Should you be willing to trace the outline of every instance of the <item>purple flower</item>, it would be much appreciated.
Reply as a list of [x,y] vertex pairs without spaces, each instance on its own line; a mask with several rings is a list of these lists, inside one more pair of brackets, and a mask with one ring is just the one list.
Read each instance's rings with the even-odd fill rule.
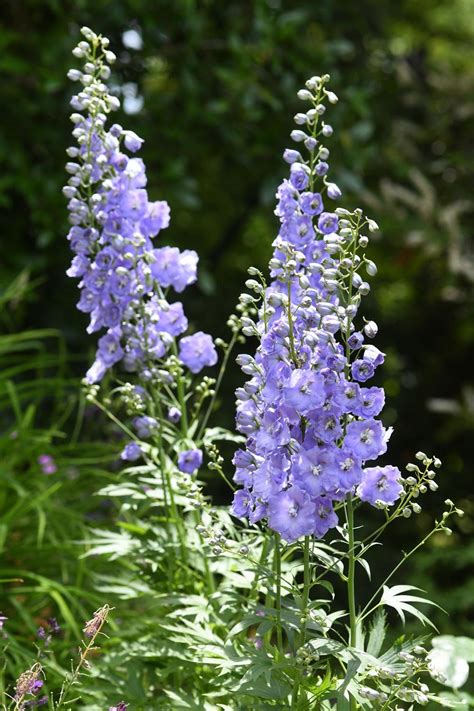
[[363,334],[359,332],[354,332],[348,339],[348,344],[351,349],[352,350],[356,350],[360,349],[364,342],[364,338]]
[[360,382],[365,382],[373,376],[374,372],[374,366],[370,361],[362,359],[358,359],[352,363],[351,367],[351,371],[352,377],[356,380]]
[[323,204],[321,195],[319,193],[305,192],[300,195],[300,205],[303,212],[307,215],[312,216],[321,214],[323,210]]
[[326,234],[330,234],[336,232],[338,228],[339,222],[337,215],[335,213],[323,212],[320,216],[318,222],[318,229],[321,233]]
[[117,706],[109,707],[109,711],[127,711],[128,707],[128,704],[124,702],[120,702]]
[[387,448],[385,434],[385,430],[382,424],[379,420],[370,419],[350,422],[347,426],[346,435],[344,442],[345,446],[363,461],[372,460],[385,452]]
[[305,190],[309,183],[308,168],[303,164],[295,162],[291,165],[290,174],[290,181],[294,188],[300,191]]
[[44,455],[39,455],[37,460],[39,464],[43,474],[50,475],[56,473],[57,469],[57,466],[54,459],[51,455],[43,454]]
[[174,407],[170,407],[167,414],[167,418],[171,423],[175,424],[179,422],[181,418],[181,412],[178,408]]
[[153,251],[154,262],[151,265],[152,274],[163,287],[167,287],[172,286],[177,292],[181,292],[189,285],[195,282],[197,277],[197,268],[198,256],[196,252],[192,250],[187,250],[180,252],[176,247],[164,247]]
[[61,633],[61,628],[59,624],[56,619],[57,618],[51,617],[53,618],[48,618],[48,624],[51,632],[55,635],[60,635]]
[[240,518],[247,518],[250,516],[253,506],[253,498],[249,491],[245,489],[240,489],[235,492],[231,510],[234,515]]
[[149,416],[144,415],[134,418],[133,425],[140,439],[145,439],[151,436],[154,431],[158,428],[158,423],[156,419]]
[[403,492],[403,487],[400,482],[401,474],[398,468],[393,466],[388,465],[383,467],[378,466],[364,469],[364,474],[363,479],[357,490],[358,495],[362,500],[375,506],[378,500],[386,505],[393,505]]
[[127,444],[123,450],[120,456],[122,460],[129,461],[135,461],[139,459],[143,454],[143,452],[139,444],[135,442],[130,442],[132,443]]
[[167,310],[161,310],[159,314],[159,318],[157,326],[160,330],[164,331],[175,337],[180,335],[188,329],[188,321],[184,313],[183,306],[181,302],[176,302],[168,306]]
[[44,640],[47,638],[47,634],[45,628],[42,626],[40,626],[37,630],[37,637],[40,639]]
[[375,387],[369,388],[360,388],[360,400],[357,408],[353,412],[360,417],[369,418],[377,416],[381,411],[384,405],[385,399],[385,394],[383,388]]
[[32,683],[31,688],[31,694],[37,694],[39,690],[43,687],[44,683],[42,679],[37,679]]
[[153,202],[149,202],[146,214],[140,222],[140,228],[144,234],[150,237],[154,237],[163,229],[168,227],[170,223],[170,209],[168,204],[164,201],[157,201]]
[[329,448],[316,447],[309,449],[303,449],[297,454],[293,468],[293,478],[296,485],[312,497],[316,497],[328,493],[335,493],[339,486],[339,478],[334,454]]
[[285,402],[295,408],[299,414],[303,415],[316,408],[322,405],[325,399],[323,378],[312,370],[302,370],[298,369],[294,370],[287,385],[283,389]]
[[320,497],[314,501],[316,506],[314,525],[314,533],[318,538],[322,538],[330,529],[336,527],[338,523],[338,519],[333,509],[332,503],[328,498]]
[[217,353],[211,336],[200,331],[192,335],[181,338],[179,345],[179,359],[188,367],[191,372],[195,374],[201,371],[203,367],[215,365],[218,359]]
[[316,505],[306,493],[294,485],[289,490],[277,492],[270,500],[268,506],[268,518],[270,527],[278,532],[289,544],[303,536],[313,534],[315,529]]
[[203,458],[203,452],[199,449],[190,449],[179,453],[178,458],[178,469],[183,472],[191,474],[198,470],[202,464]]

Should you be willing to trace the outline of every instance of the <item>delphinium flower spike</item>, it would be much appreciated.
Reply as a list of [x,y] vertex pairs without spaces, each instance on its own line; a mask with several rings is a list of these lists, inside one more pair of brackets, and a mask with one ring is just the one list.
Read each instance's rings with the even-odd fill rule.
[[[108,115],[119,108],[119,100],[109,92],[107,85],[115,55],[108,49],[109,40],[83,27],[83,39],[73,51],[74,56],[85,61],[82,70],[71,69],[67,76],[82,85],[81,90],[71,99],[73,132],[78,144],[69,148],[66,169],[70,176],[63,191],[68,200],[71,226],[68,236],[74,256],[68,275],[79,279],[81,295],[77,308],[90,314],[89,333],[106,329],[99,339],[96,358],[86,377],[90,384],[100,381],[109,368],[120,361],[125,370],[138,372],[143,381],[154,377],[159,360],[167,355],[175,342],[189,327],[181,302],[168,303],[164,291],[170,287],[179,293],[196,280],[198,256],[195,251],[166,246],[155,248],[152,240],[170,223],[170,210],[166,201],[150,201],[146,188],[147,180],[143,161],[133,155],[140,150],[143,139],[116,123],[106,128]],[[217,362],[217,354],[211,337],[200,332],[182,338],[175,355],[194,373]]]
[[329,180],[329,151],[323,142],[333,134],[332,126],[323,120],[327,103],[337,103],[337,96],[327,89],[328,76],[311,78],[297,95],[312,107],[294,117],[298,127],[290,136],[302,149],[286,149],[283,157],[290,166],[290,175],[278,188],[276,214],[281,221],[269,267],[272,281],[268,288],[254,278],[246,282],[262,299],[257,323],[247,319],[243,331],[260,339],[255,356],[241,355],[238,360],[244,373],[251,377],[237,392],[237,428],[247,437],[246,446],[235,454],[235,481],[243,487],[235,494],[233,513],[254,522],[266,518],[269,526],[290,542],[309,534],[319,538],[339,523],[334,508],[350,494],[381,508],[393,504],[402,492],[401,475],[395,466],[366,466],[385,452],[390,433],[377,418],[384,404],[384,389],[365,385],[385,358],[383,353],[367,341],[377,334],[377,325],[371,321],[357,329],[355,323],[362,297],[371,289],[362,272],[373,277],[377,266],[365,256],[369,233],[378,227],[358,209],[352,212],[332,205],[342,196],[338,185]]

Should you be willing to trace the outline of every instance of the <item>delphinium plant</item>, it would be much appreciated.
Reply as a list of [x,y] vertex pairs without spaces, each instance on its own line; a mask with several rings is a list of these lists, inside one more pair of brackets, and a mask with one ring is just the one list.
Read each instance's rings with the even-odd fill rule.
[[[143,501],[141,508],[155,511],[147,525],[160,518],[160,525],[153,535],[154,546],[161,545],[166,554],[160,564],[168,579],[171,591],[177,579],[183,586],[187,566],[196,563],[193,548],[186,536],[181,508],[192,510],[193,506],[181,493],[191,487],[199,499],[199,490],[190,485],[203,462],[203,437],[209,445],[212,437],[205,427],[215,396],[215,381],[206,375],[197,382],[195,376],[205,368],[216,364],[218,357],[213,338],[199,330],[188,334],[188,322],[181,303],[172,297],[196,281],[198,256],[194,250],[184,250],[152,242],[169,225],[170,209],[166,201],[150,201],[146,188],[147,180],[143,161],[135,156],[143,142],[136,134],[115,123],[107,125],[108,115],[120,106],[117,98],[111,95],[106,83],[115,57],[108,47],[108,40],[84,28],[84,38],[72,53],[85,61],[82,70],[72,69],[68,76],[82,85],[81,90],[72,98],[74,134],[78,144],[68,149],[70,160],[65,168],[71,175],[63,191],[68,199],[71,227],[68,238],[75,254],[68,275],[78,279],[81,292],[78,308],[90,315],[89,333],[101,331],[95,360],[86,375],[89,401],[105,411],[127,437],[120,458],[131,465],[125,474],[135,477],[129,487],[136,486],[136,496]],[[113,384],[101,400],[98,384],[114,365]],[[208,591],[212,593],[214,585],[206,557],[201,555],[199,565],[204,573]],[[112,486],[107,493],[112,496],[118,490]]]
[[[270,286],[258,269],[250,269],[250,302],[259,304],[258,319],[244,318],[244,334],[256,337],[259,343],[255,356],[241,355],[238,360],[249,381],[237,391],[237,429],[246,436],[246,446],[235,454],[237,490],[232,512],[252,523],[261,522],[272,539],[273,568],[264,571],[274,588],[267,596],[261,623],[256,628],[259,661],[251,665],[246,675],[246,686],[267,695],[270,687],[277,690],[278,703],[301,709],[413,708],[439,700],[426,683],[430,670],[436,677],[436,661],[420,640],[401,637],[391,646],[384,645],[387,608],[393,608],[404,622],[406,612],[429,626],[430,620],[417,605],[430,602],[409,584],[388,585],[403,563],[440,530],[449,535],[448,520],[453,514],[463,515],[450,500],[432,530],[409,551],[363,604],[357,593],[357,576],[365,571],[370,577],[368,553],[395,519],[417,515],[421,510],[419,496],[437,489],[435,477],[441,461],[418,451],[415,463],[408,464],[404,476],[396,466],[376,462],[386,452],[391,433],[379,418],[385,399],[383,388],[368,384],[385,357],[373,343],[379,328],[361,314],[361,299],[370,292],[369,278],[375,276],[377,267],[367,255],[371,235],[378,225],[359,209],[351,211],[337,205],[342,192],[329,178],[327,139],[334,133],[325,119],[327,104],[336,104],[337,96],[328,89],[329,76],[312,77],[297,96],[311,107],[295,116],[297,127],[290,135],[300,149],[287,149],[283,156],[290,165],[290,177],[279,186],[276,214],[281,222],[270,265]],[[356,514],[367,504],[380,510],[381,521],[377,529],[365,530]],[[347,607],[341,609],[332,584],[336,575],[346,586]],[[271,657],[272,684],[261,683]]]

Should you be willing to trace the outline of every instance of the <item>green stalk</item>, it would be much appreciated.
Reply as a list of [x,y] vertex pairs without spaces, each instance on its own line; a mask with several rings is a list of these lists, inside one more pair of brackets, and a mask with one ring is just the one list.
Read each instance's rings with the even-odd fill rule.
[[[305,644],[306,638],[306,633],[308,606],[311,583],[310,552],[310,536],[305,536],[304,543],[304,571],[303,590],[301,610],[302,627],[298,639],[297,649]],[[298,708],[299,682],[300,677],[298,673],[295,679],[295,682],[293,688],[291,702],[291,708]]]
[[302,611],[303,624],[301,634],[301,639],[300,646],[304,645],[306,640],[306,622],[309,598],[311,580],[310,557],[310,537],[305,535],[304,544],[304,581],[303,588]]
[[[177,394],[181,412],[181,431],[184,439],[188,438],[188,421],[183,378],[180,374],[177,377]],[[213,594],[216,589],[214,577],[209,565],[205,552],[201,552],[205,574],[205,578],[207,585],[209,595]],[[193,518],[196,526],[200,524],[199,512],[193,511]],[[174,497],[168,472],[169,487],[172,504],[175,507]],[[178,350],[175,339],[173,341],[173,351],[176,357],[178,357]],[[183,522],[180,518],[176,523],[179,531]]]
[[[355,568],[354,513],[352,498],[351,494],[348,494],[346,511],[348,531],[348,569],[347,582],[348,600],[350,624],[350,645],[355,648],[356,640],[356,625],[357,621],[356,614],[355,589]],[[350,704],[351,711],[357,710],[356,700],[351,695]]]
[[276,631],[277,633],[277,653],[282,655],[283,649],[282,627],[281,620],[281,561],[280,538],[279,534],[275,532],[274,555],[275,590],[276,617],[277,623]]

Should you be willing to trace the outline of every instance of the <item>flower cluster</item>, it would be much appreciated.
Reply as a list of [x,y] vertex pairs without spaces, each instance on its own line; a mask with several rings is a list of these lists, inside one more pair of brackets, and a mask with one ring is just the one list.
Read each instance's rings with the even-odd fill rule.
[[24,701],[24,697],[29,695],[36,696],[44,684],[43,680],[40,678],[43,671],[41,665],[37,662],[28,670],[22,673],[16,681],[15,694],[14,698],[17,703],[15,708],[24,708],[28,706],[35,706],[44,704],[43,698],[29,701]]
[[[115,55],[108,49],[109,39],[97,35],[88,28],[82,28],[84,39],[72,52],[75,56],[84,60],[83,70],[70,69],[68,78],[81,83],[82,89],[71,99],[73,132],[78,144],[67,149],[71,160],[65,165],[70,177],[63,191],[68,200],[71,227],[68,236],[74,256],[67,275],[80,279],[81,296],[77,307],[90,315],[89,334],[106,328],[105,334],[100,337],[95,361],[86,376],[90,383],[99,382],[109,368],[120,361],[126,370],[139,372],[145,380],[154,376],[157,361],[165,357],[180,336],[188,329],[188,323],[181,302],[168,303],[163,290],[171,287],[179,293],[196,281],[198,256],[194,250],[183,251],[167,246],[155,248],[152,240],[170,223],[170,209],[165,201],[150,201],[146,188],[147,180],[143,161],[134,155],[144,142],[134,133],[115,123],[106,129],[107,115],[120,107],[118,99],[109,94],[106,84]],[[180,360],[194,373],[218,361],[212,338],[200,332],[181,339],[179,350]]]
[[326,88],[327,76],[311,78],[297,96],[312,103],[311,109],[294,117],[300,128],[291,133],[293,140],[305,146],[309,155],[305,160],[298,150],[287,149],[283,157],[290,165],[290,176],[278,188],[276,214],[281,222],[270,265],[272,283],[268,288],[258,270],[250,269],[250,275],[261,278],[247,280],[247,287],[256,292],[260,305],[258,323],[245,319],[244,333],[257,336],[260,342],[255,356],[239,355],[239,364],[250,379],[237,393],[237,429],[247,437],[246,446],[235,454],[235,481],[244,488],[237,490],[233,505],[234,514],[254,522],[266,517],[270,526],[289,542],[307,534],[321,537],[339,522],[334,508],[350,494],[378,507],[392,505],[402,492],[399,469],[391,466],[365,466],[386,452],[389,433],[377,418],[384,404],[384,389],[365,385],[385,358],[383,353],[365,340],[377,335],[376,323],[369,321],[358,331],[353,324],[362,298],[371,289],[361,274],[363,267],[369,276],[376,274],[376,265],[362,254],[370,239],[361,230],[373,231],[377,226],[358,210],[332,209],[331,202],[341,197],[341,190],[327,178],[329,150],[321,143],[334,129],[322,120],[326,108],[325,101],[336,104],[337,96]]
[[57,466],[54,459],[51,455],[46,454],[38,455],[37,461],[40,467],[43,474],[50,475],[56,473],[57,469]]

